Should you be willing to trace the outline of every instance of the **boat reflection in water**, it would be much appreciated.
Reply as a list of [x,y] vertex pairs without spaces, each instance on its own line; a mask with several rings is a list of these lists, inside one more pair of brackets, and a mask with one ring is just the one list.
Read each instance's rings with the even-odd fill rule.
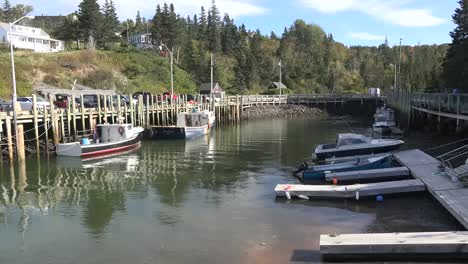
[[56,163],[58,168],[71,169],[81,169],[102,168],[106,168],[107,170],[120,171],[130,172],[135,170],[138,164],[139,160],[137,153],[141,146],[137,146],[137,147],[127,151],[123,152],[106,154],[106,155],[95,156],[86,158],[77,157],[57,156]]

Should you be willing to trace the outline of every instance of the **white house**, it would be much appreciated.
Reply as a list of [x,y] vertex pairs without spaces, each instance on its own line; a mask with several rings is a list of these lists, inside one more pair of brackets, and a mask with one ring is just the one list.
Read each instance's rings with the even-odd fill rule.
[[153,43],[151,35],[151,33],[143,33],[141,34],[136,34],[129,36],[129,42],[139,48],[153,48]]
[[53,39],[45,31],[40,28],[16,25],[12,25],[12,41],[10,41],[9,24],[0,22],[0,43],[8,43],[12,42],[14,48],[23,49],[33,50],[34,52],[47,53],[63,51],[65,45],[64,41]]

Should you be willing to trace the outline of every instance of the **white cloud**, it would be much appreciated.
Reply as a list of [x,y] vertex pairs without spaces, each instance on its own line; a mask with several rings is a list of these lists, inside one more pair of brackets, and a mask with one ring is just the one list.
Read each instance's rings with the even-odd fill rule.
[[[158,3],[162,6],[165,2],[174,4],[177,13],[179,13],[184,16],[188,15],[199,14],[201,6],[204,6],[207,11],[211,4],[211,0],[163,0],[149,1],[127,0],[114,0],[120,21],[129,18],[135,18],[138,9],[145,18],[152,18],[155,12],[156,6]],[[230,17],[252,16],[267,13],[268,9],[258,4],[258,0],[216,0],[216,4],[220,11],[222,17],[224,13],[229,13]],[[34,6],[36,15],[45,14],[51,15],[56,14],[67,14],[77,10],[81,0],[56,0],[53,2],[49,0],[22,0],[25,2]],[[101,5],[106,1],[104,0],[98,0]]]
[[353,32],[349,34],[353,38],[362,40],[373,41],[381,41],[385,40],[385,36],[381,35],[376,35],[364,32]]
[[413,0],[391,0],[387,1],[377,0],[298,0],[305,6],[323,13],[334,13],[346,11],[354,11],[361,12],[380,20],[397,25],[408,27],[423,27],[439,25],[445,22],[444,19],[434,16],[431,10],[420,8],[411,8],[406,5]]

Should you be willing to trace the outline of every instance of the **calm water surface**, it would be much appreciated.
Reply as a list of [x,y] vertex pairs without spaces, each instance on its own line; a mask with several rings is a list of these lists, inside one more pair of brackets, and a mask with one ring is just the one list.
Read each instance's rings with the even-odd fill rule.
[[273,190],[276,184],[294,182],[291,173],[297,161],[309,155],[316,144],[334,140],[336,133],[350,130],[342,121],[283,120],[266,120],[246,123],[239,126],[218,129],[210,137],[189,141],[145,141],[139,150],[116,157],[88,162],[72,159],[28,160],[27,167],[15,168],[4,167],[0,169],[0,263],[288,263],[319,262],[319,235],[325,233],[431,231],[457,230],[461,228],[453,218],[427,194],[387,197],[381,204],[372,200],[362,201],[325,200],[321,201],[276,200]]

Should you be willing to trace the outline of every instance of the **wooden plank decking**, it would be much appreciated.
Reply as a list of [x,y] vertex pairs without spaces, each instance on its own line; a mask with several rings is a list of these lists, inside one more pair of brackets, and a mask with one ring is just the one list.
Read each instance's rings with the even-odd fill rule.
[[363,257],[367,255],[376,256],[382,256],[386,258],[391,258],[392,256],[405,257],[412,257],[419,254],[423,257],[439,255],[447,255],[451,258],[465,256],[468,252],[468,232],[419,232],[417,233],[387,233],[365,234],[354,234],[320,235],[320,250],[324,257],[330,255],[336,258],[345,259],[354,256]]
[[399,152],[394,154],[394,156],[402,165],[407,166],[414,178],[421,180],[425,184],[428,191],[454,216],[464,227],[468,229],[468,188],[464,188],[462,184],[452,181],[451,178],[443,174],[437,173],[439,162],[434,158],[420,150],[410,150]]

